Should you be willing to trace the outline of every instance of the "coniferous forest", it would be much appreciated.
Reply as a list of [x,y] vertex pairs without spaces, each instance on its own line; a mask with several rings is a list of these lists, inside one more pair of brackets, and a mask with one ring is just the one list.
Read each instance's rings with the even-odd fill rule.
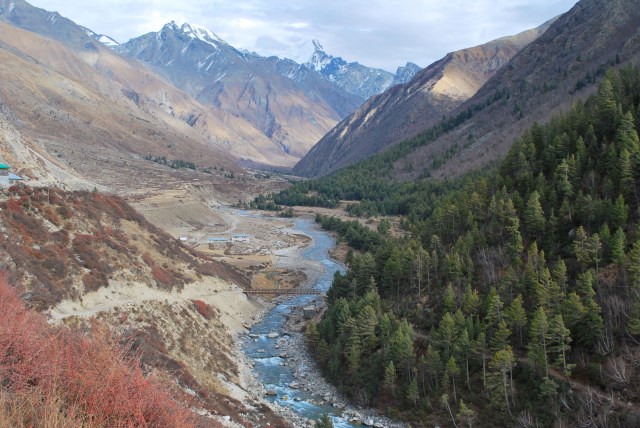
[[[350,245],[347,275],[336,274],[327,298],[329,307],[321,322],[307,326],[308,344],[327,377],[352,396],[414,423],[468,426],[549,426],[558,421],[575,426],[640,426],[640,376],[640,141],[638,137],[640,106],[640,71],[635,67],[607,73],[597,94],[544,125],[534,125],[517,140],[502,162],[491,169],[448,182],[389,183],[378,196],[365,188],[350,210],[357,214],[367,213],[359,205],[383,207],[391,200],[420,201],[419,206],[403,206],[401,211],[406,232],[403,238],[391,237],[386,230],[372,231],[356,222],[321,216],[315,219]],[[338,176],[347,181],[333,190],[330,198],[339,199],[339,189],[363,182],[348,174],[358,174],[358,167]],[[298,185],[322,190],[323,181]],[[295,187],[275,199],[300,192]],[[336,184],[336,176],[324,179]]]

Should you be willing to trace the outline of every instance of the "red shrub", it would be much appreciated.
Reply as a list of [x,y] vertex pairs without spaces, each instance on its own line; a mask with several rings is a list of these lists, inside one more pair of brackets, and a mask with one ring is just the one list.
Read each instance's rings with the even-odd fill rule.
[[211,306],[204,302],[200,300],[192,300],[192,302],[196,308],[196,309],[200,315],[204,317],[205,319],[210,320],[215,316],[215,314]]
[[151,267],[151,268],[155,266],[155,262],[152,257],[149,253],[144,253],[142,256],[143,261],[147,264],[147,266]]
[[32,425],[58,427],[68,426],[111,427],[186,427],[193,426],[189,412],[183,408],[151,377],[144,377],[138,360],[129,356],[126,351],[119,346],[109,330],[96,324],[91,338],[79,335],[63,328],[55,328],[48,325],[42,316],[26,309],[14,290],[6,284],[5,279],[0,279],[0,402],[0,416],[8,426],[27,426]]
[[177,284],[176,278],[167,270],[157,265],[152,267],[151,272],[154,279],[159,285],[167,287],[172,287]]

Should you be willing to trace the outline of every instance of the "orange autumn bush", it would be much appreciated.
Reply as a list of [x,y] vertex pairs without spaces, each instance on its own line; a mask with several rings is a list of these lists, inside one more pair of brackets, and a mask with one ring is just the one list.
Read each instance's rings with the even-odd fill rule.
[[141,370],[139,360],[129,355],[114,339],[112,334],[107,328],[95,325],[90,338],[62,327],[49,326],[43,316],[26,308],[14,289],[1,276],[0,281],[0,421],[7,426],[18,427],[38,426],[65,427],[193,427],[190,412],[175,401],[170,394],[151,376],[145,376]]

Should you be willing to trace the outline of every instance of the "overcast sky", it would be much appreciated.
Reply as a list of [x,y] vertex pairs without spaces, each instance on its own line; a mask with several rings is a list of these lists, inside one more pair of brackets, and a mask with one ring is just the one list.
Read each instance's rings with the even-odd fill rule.
[[451,51],[481,44],[499,37],[514,34],[539,25],[551,18],[568,11],[577,0],[271,0],[112,0],[96,2],[84,0],[27,0],[34,5],[49,10],[54,10],[95,32],[108,35],[120,42],[158,29],[171,20],[203,25],[234,46],[267,55],[286,56],[306,41],[317,38],[329,54],[394,72],[397,67],[411,61],[425,67]]

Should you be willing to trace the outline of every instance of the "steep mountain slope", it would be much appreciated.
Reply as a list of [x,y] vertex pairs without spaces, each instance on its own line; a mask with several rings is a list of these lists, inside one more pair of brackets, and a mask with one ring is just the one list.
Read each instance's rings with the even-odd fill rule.
[[298,47],[297,52],[290,55],[294,61],[300,63],[317,72],[326,79],[332,82],[349,93],[356,95],[366,100],[373,96],[381,93],[393,85],[407,83],[421,69],[418,65],[409,62],[403,67],[399,67],[395,74],[386,71],[365,66],[356,62],[349,63],[342,58],[327,54],[320,42],[315,39]]
[[[242,287],[251,286],[245,276],[227,264],[191,250],[155,226],[119,197],[98,192],[66,192],[58,188],[34,188],[17,186],[3,191],[0,203],[0,264],[10,273],[9,280],[32,309],[46,310],[50,320],[85,332],[98,326],[88,318],[95,317],[102,323],[121,335],[134,354],[141,358],[143,367],[155,373],[177,392],[179,400],[204,418],[196,426],[288,426],[248,390],[235,355],[235,342],[231,336],[235,324],[244,322],[261,307],[242,293]],[[245,315],[231,323],[225,313],[231,306]],[[100,364],[93,354],[84,354],[91,365]],[[222,415],[228,415],[237,425],[223,424]],[[5,398],[8,388],[6,382],[0,389],[0,399]],[[14,343],[19,347],[26,337],[19,337]],[[64,385],[57,393],[64,394],[68,392]],[[157,422],[153,426],[175,426]],[[62,423],[49,426],[76,426]],[[103,426],[114,426],[115,422],[106,422]]]
[[522,48],[533,41],[548,28],[549,22],[539,27],[510,37],[506,37],[475,47],[453,52],[417,73],[409,83],[393,87],[383,93],[368,100],[360,109],[329,132],[293,169],[296,174],[310,177],[324,175],[355,162],[415,135],[435,123],[470,97]]
[[172,21],[156,33],[150,33],[117,46],[115,50],[122,54],[145,62],[202,103],[210,105],[221,111],[246,120],[269,141],[272,147],[277,147],[283,158],[279,163],[263,159],[267,163],[292,166],[298,158],[305,154],[316,141],[341,119],[361,105],[362,98],[349,94],[317,74],[290,60],[281,60],[275,57],[266,58],[253,53],[237,50],[208,30],[197,26],[186,24],[179,26]]
[[[29,177],[64,183],[73,187],[91,188],[104,182],[112,173],[108,171],[150,155],[195,162],[201,166],[219,167],[239,171],[235,164],[239,156],[262,159],[272,155],[260,153],[252,144],[262,141],[267,144],[268,140],[241,118],[204,106],[157,75],[140,63],[122,58],[87,35],[82,27],[70,25],[70,31],[55,32],[42,28],[43,33],[52,32],[72,42],[61,43],[18,28],[5,21],[25,23],[51,20],[37,18],[50,13],[16,1],[0,3],[0,74],[3,84],[0,90],[0,125],[3,143],[1,147],[3,158]],[[236,141],[235,157],[228,155],[226,147]],[[289,157],[278,158],[278,153],[273,153],[274,162],[287,162]],[[100,157],[104,162],[96,166],[92,161]],[[23,11],[31,12],[34,17],[28,19]],[[130,171],[138,172],[138,168],[130,167]]]
[[407,150],[395,166],[396,176],[412,179],[430,168],[436,176],[457,175],[481,166],[504,155],[515,137],[533,123],[547,120],[550,116],[569,107],[573,101],[591,94],[608,68],[612,66],[620,67],[628,63],[637,64],[640,59],[640,10],[635,0],[582,0],[568,12],[557,19],[545,33],[515,56],[507,67],[503,67],[479,92],[450,116],[458,118],[461,124],[433,141],[424,141],[417,150]]

